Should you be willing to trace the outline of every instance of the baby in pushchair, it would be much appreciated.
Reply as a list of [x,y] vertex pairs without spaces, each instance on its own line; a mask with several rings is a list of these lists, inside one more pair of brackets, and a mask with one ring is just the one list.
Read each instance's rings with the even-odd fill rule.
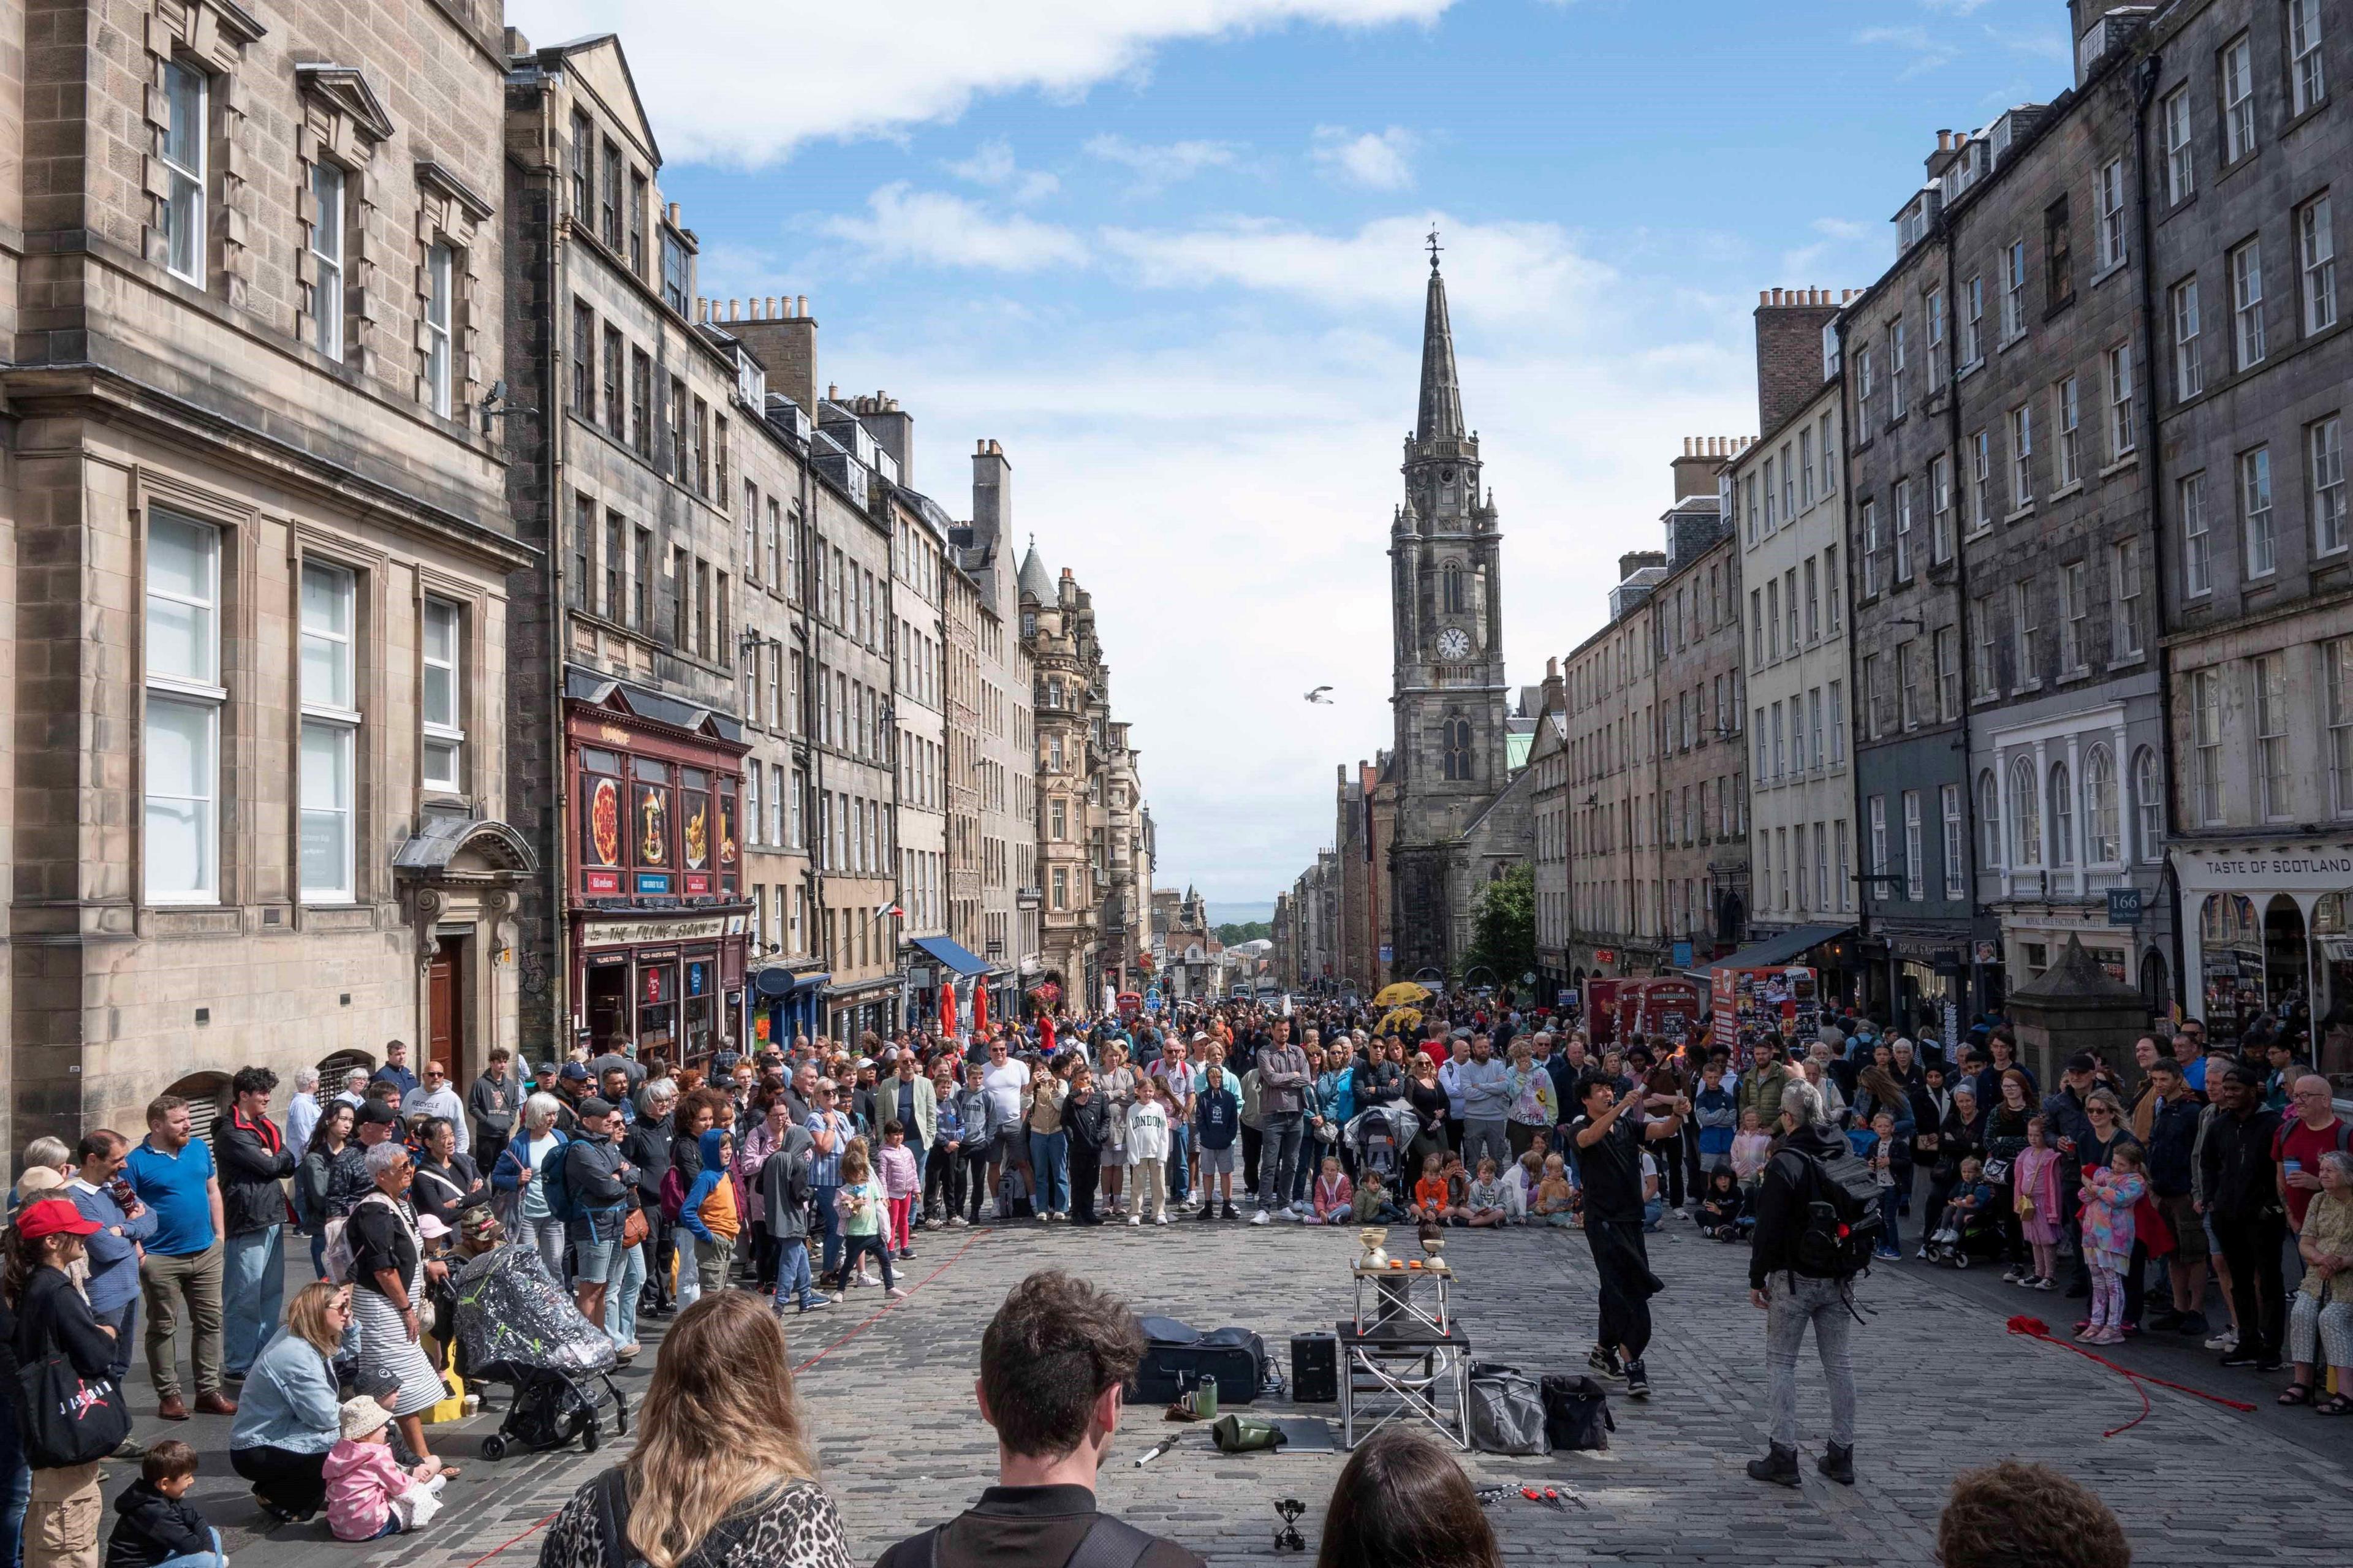
[[1999,1190],[1985,1178],[1981,1161],[1973,1155],[1961,1163],[1958,1180],[1946,1204],[1938,1227],[1923,1243],[1919,1255],[1922,1259],[1958,1269],[1998,1258],[2003,1243],[1997,1208]]

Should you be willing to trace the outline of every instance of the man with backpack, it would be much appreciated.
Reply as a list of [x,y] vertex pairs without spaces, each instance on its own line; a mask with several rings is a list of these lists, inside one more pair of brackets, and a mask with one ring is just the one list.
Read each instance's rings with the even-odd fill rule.
[[1770,1429],[1768,1456],[1746,1465],[1751,1478],[1790,1488],[1799,1487],[1796,1399],[1797,1362],[1808,1323],[1811,1323],[1831,1393],[1832,1431],[1819,1469],[1832,1481],[1852,1486],[1856,1395],[1851,1359],[1851,1280],[1867,1264],[1879,1226],[1876,1190],[1869,1169],[1829,1120],[1819,1089],[1800,1078],[1783,1086],[1778,1123],[1782,1144],[1768,1163],[1756,1203],[1749,1277],[1751,1304],[1767,1311]]

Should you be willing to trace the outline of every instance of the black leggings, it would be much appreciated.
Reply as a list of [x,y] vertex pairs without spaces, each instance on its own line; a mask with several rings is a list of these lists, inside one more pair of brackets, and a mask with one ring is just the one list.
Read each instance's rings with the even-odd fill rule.
[[990,1148],[986,1146],[979,1150],[965,1152],[960,1161],[965,1167],[965,1178],[968,1188],[968,1220],[976,1226],[979,1223],[984,1202],[988,1194],[989,1183],[987,1179],[990,1162]]
[[260,1498],[285,1512],[301,1518],[314,1513],[323,1505],[327,1487],[322,1473],[327,1452],[303,1453],[266,1446],[231,1448],[229,1458],[234,1472],[255,1484],[254,1490]]
[[886,1289],[895,1288],[892,1254],[880,1233],[843,1237],[841,1277],[845,1286],[856,1271],[861,1256],[871,1254],[880,1258],[881,1279]]
[[935,1146],[925,1163],[923,1215],[955,1218],[961,1211],[968,1170],[967,1163],[960,1151],[951,1151]]

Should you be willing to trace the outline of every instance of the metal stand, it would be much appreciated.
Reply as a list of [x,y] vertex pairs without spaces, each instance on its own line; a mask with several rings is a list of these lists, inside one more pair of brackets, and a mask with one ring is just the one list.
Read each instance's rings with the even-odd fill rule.
[[[1469,1451],[1467,1379],[1471,1346],[1467,1338],[1455,1330],[1436,1328],[1416,1312],[1369,1327],[1344,1321],[1336,1326],[1341,1363],[1342,1447],[1352,1450],[1363,1439],[1399,1418],[1424,1424],[1459,1450]],[[1360,1415],[1366,1420],[1361,1433],[1357,1430]]]
[[[1353,1268],[1355,1289],[1355,1327],[1360,1334],[1402,1320],[1443,1335],[1450,1321],[1451,1271],[1442,1269],[1378,1268]],[[1417,1286],[1434,1282],[1434,1301],[1425,1306],[1417,1301]]]

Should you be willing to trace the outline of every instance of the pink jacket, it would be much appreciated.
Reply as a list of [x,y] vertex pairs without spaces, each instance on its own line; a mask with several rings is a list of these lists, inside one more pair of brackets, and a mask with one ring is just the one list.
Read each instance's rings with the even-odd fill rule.
[[2057,1149],[2028,1147],[2016,1157],[2015,1188],[2018,1194],[2034,1204],[2035,1216],[2046,1225],[2058,1225],[2061,1219],[2058,1170],[2063,1156]]
[[1318,1219],[1328,1218],[1333,1213],[1349,1210],[1353,1200],[1353,1187],[1347,1177],[1343,1174],[1335,1178],[1317,1177],[1314,1185],[1313,1205]]
[[903,1144],[894,1148],[886,1143],[874,1152],[873,1163],[881,1177],[885,1196],[892,1200],[916,1195],[920,1189],[920,1179],[913,1151]]
[[414,1479],[399,1465],[388,1443],[366,1444],[340,1439],[329,1453],[323,1467],[329,1522],[336,1539],[350,1542],[373,1540],[381,1532],[390,1514],[390,1502],[414,1484]]

